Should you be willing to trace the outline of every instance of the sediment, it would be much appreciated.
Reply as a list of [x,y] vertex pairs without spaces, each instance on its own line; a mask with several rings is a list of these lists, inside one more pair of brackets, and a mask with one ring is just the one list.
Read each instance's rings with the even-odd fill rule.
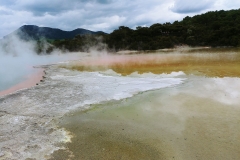
[[62,127],[59,127],[58,123],[64,115],[70,111],[78,110],[85,110],[89,108],[91,104],[94,104],[114,99],[117,100],[127,98],[144,91],[173,86],[182,83],[184,79],[180,78],[147,78],[127,77],[104,75],[97,72],[85,72],[71,71],[55,66],[51,66],[45,68],[45,76],[44,81],[41,82],[36,86],[18,91],[11,94],[0,97],[0,152],[0,159],[15,159],[19,160],[32,159],[49,159],[54,151],[61,149],[65,149],[64,144],[71,141],[72,135]]

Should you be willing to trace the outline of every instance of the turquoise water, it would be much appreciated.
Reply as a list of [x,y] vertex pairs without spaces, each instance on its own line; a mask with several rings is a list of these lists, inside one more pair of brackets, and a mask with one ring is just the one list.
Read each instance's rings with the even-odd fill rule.
[[31,55],[16,56],[8,55],[1,55],[1,52],[0,55],[0,91],[5,90],[23,81],[24,81],[27,76],[27,75],[31,74],[34,70],[32,66],[39,64],[40,64],[41,58],[37,56]]
[[[20,73],[13,75],[9,75],[12,77],[8,77],[10,76],[6,74],[8,73],[4,74],[0,74],[0,91],[1,91],[11,88],[11,87],[16,85],[18,84],[26,79],[26,76],[30,73],[27,73],[23,72],[25,73]],[[6,75],[7,77],[7,78],[5,77]]]
[[74,54],[74,53],[70,54],[50,55],[40,56],[32,54],[27,54],[19,56],[3,55],[1,55],[1,50],[0,53],[0,91],[2,91],[12,87],[13,86],[18,84],[26,79],[28,75],[35,73],[39,70],[32,67],[34,66],[52,64],[69,60],[73,60],[78,58],[78,53]]
[[25,80],[26,80],[27,76],[37,71],[37,69],[35,69],[29,66],[28,67],[23,65],[21,66],[9,67],[5,69],[1,68],[0,71],[0,91],[2,91],[11,88],[11,87],[16,85],[20,83]]
[[11,81],[6,81],[2,78],[1,77],[5,75],[1,75],[0,80],[0,91],[6,90],[7,89],[19,83],[23,80],[23,77],[10,80]]
[[0,56],[0,91],[2,91],[10,88],[25,80],[28,76],[29,75],[37,71],[37,69],[34,69],[33,66],[38,65],[47,64],[46,58],[42,56],[34,56],[31,55],[27,56],[20,56],[16,57],[8,56]]
[[49,64],[74,59],[76,59],[76,55],[70,54],[63,54],[57,50],[55,51],[50,55],[39,55],[35,52],[35,48],[36,46],[35,42],[30,41],[26,42],[14,36],[9,39],[3,40],[5,41],[0,41],[0,91],[5,90],[23,81],[27,78],[25,77],[35,71],[32,67],[33,66]]

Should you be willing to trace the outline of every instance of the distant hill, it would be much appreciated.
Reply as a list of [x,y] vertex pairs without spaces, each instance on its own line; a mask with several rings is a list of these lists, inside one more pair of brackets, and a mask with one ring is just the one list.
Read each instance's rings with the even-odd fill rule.
[[17,35],[22,39],[26,40],[31,39],[38,40],[42,38],[55,40],[66,39],[71,39],[75,37],[77,35],[93,35],[102,34],[106,34],[105,32],[99,31],[96,32],[80,28],[70,31],[64,31],[60,29],[47,27],[40,27],[33,25],[24,25],[12,33],[4,37],[5,38],[6,38],[13,35]]
[[[134,29],[124,26],[120,26],[111,33],[107,34],[101,31],[95,32],[83,29],[78,29],[71,31],[65,31],[58,29],[28,25],[23,26],[8,36],[16,34],[20,36],[23,40],[28,38],[37,40],[37,53],[45,52],[50,53],[55,48],[70,51],[87,51],[92,47],[99,49],[97,50],[107,49],[111,51],[128,50],[156,50],[166,48],[171,48],[175,46],[200,46],[223,47],[240,47],[240,9],[235,10],[230,10],[226,11],[222,10],[218,11],[210,11],[200,15],[196,15],[192,17],[187,16],[180,21],[176,21],[172,23],[168,22],[162,24],[160,23],[153,24],[148,27],[139,26]],[[50,49],[44,49],[44,44],[42,38],[45,38],[50,46]]]

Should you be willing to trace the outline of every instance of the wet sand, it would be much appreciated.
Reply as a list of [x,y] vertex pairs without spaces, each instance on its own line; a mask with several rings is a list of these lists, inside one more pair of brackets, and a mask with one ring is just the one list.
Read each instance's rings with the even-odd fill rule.
[[6,95],[17,91],[23,89],[29,88],[34,86],[42,80],[44,75],[44,69],[42,68],[35,68],[34,72],[26,77],[24,81],[19,83],[20,84],[16,84],[16,85],[11,87],[11,88],[1,91],[0,92],[0,96]]

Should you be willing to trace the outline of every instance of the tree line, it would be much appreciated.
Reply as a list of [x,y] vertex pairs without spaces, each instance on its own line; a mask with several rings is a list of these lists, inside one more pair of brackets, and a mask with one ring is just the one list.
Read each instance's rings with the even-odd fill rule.
[[211,11],[204,14],[198,15],[191,17],[187,16],[181,21],[176,21],[172,23],[168,22],[162,24],[158,23],[152,25],[148,27],[143,27],[139,26],[135,29],[132,29],[126,26],[121,26],[108,35],[103,33],[94,35],[78,35],[71,39],[57,40],[53,40],[49,41],[52,46],[57,48],[64,49],[70,51],[88,51],[89,48],[96,46],[99,50],[103,49],[114,50],[116,51],[121,50],[154,50],[166,48],[171,48],[175,46],[183,45],[196,46],[207,46],[218,47],[229,46],[236,47],[240,46],[240,9],[236,10],[232,10],[226,11],[222,10],[218,11]]

